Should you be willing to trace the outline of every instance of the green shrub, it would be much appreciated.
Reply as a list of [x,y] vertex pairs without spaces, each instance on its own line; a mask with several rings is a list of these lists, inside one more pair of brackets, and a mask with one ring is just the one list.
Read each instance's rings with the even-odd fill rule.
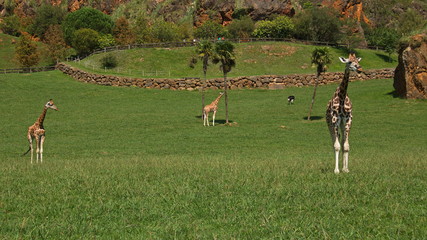
[[196,38],[205,39],[215,39],[219,37],[224,37],[226,34],[226,32],[222,25],[213,21],[209,20],[195,30],[194,35]]
[[74,37],[72,43],[73,49],[74,47],[77,52],[77,53],[81,55],[85,55],[89,54],[94,50],[98,48],[99,48],[99,40],[100,36],[99,33],[94,30],[86,28],[83,28],[76,31],[75,32]]
[[247,38],[251,36],[255,28],[255,25],[252,19],[248,16],[245,16],[240,19],[233,20],[231,24],[227,26],[228,31],[231,37],[236,38]]
[[267,20],[261,21],[256,24],[256,28],[253,33],[254,36],[260,38],[284,38],[291,37],[294,31],[295,27],[292,21],[289,17],[284,16],[280,16],[275,19],[271,21]]
[[100,59],[102,68],[110,69],[115,68],[118,64],[118,62],[115,56],[111,54],[109,54],[105,56]]

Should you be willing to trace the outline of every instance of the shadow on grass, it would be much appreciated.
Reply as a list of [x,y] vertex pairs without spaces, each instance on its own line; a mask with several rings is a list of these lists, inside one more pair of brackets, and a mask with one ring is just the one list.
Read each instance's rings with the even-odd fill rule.
[[392,91],[388,93],[384,94],[386,95],[390,95],[394,98],[401,98],[401,96],[396,92],[398,91],[393,90],[395,91]]
[[391,62],[389,63],[394,62],[396,62],[389,56],[384,54],[378,53],[374,53],[385,62]]
[[[310,121],[316,120],[320,120],[324,118],[325,117],[319,116],[311,116],[310,119]],[[308,117],[303,117],[304,120],[308,120]]]

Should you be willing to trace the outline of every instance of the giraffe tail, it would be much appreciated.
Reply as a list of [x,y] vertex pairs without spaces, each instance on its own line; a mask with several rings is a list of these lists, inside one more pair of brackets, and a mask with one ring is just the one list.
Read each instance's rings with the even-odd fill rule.
[[29,151],[30,153],[31,147],[29,147],[29,149],[23,154],[20,156],[25,156]]

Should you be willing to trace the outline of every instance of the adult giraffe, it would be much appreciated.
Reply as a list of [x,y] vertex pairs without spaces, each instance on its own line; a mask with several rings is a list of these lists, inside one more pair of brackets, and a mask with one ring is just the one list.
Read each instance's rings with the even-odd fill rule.
[[328,104],[326,114],[326,119],[330,132],[335,152],[335,168],[334,172],[337,174],[340,172],[339,167],[339,154],[342,146],[343,150],[343,172],[349,172],[348,167],[348,158],[350,146],[348,141],[352,120],[352,104],[347,94],[347,89],[351,70],[359,73],[363,70],[359,64],[360,58],[356,58],[356,56],[353,52],[348,58],[339,57],[340,61],[346,64],[345,70],[342,82],[336,90],[332,98]]

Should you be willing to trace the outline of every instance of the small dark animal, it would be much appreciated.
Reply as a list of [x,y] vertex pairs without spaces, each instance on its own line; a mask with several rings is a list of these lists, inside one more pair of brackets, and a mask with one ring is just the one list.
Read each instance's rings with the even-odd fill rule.
[[295,96],[291,95],[292,96],[288,96],[288,102],[289,106],[291,103],[292,105],[295,99]]

